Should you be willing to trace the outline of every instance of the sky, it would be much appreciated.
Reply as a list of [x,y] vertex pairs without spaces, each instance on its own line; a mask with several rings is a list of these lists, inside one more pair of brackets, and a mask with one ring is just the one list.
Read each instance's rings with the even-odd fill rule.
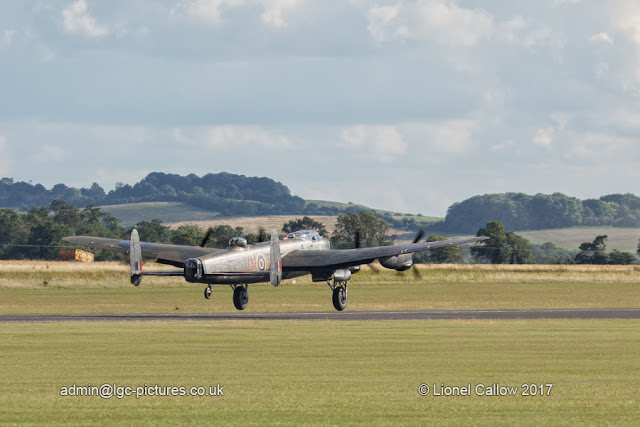
[[414,1],[316,0],[36,0],[4,3],[0,7],[0,176],[51,186],[60,183],[85,188],[96,182],[109,191],[117,182],[134,183],[153,171],[186,175],[224,172],[274,178],[303,198],[359,203],[380,209],[444,216],[449,205],[479,194],[504,192],[547,193],[559,192],[585,199],[612,193],[637,193],[640,159],[640,2],[632,0],[601,1],[591,0],[418,0]]

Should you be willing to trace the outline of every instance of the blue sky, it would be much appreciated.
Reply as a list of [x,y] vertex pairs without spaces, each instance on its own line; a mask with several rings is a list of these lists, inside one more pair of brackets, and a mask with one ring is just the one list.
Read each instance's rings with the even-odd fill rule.
[[640,4],[634,1],[542,0],[517,2],[502,0],[335,1],[285,0],[82,0],[58,1],[37,0],[3,3],[0,19],[0,175],[50,186],[60,182],[81,187],[97,182],[109,190],[117,182],[133,183],[152,171],[203,174],[222,171],[277,179],[301,197],[367,204],[372,207],[442,216],[450,204],[477,194],[511,191],[552,193],[556,191],[583,198],[618,192],[635,192],[640,172]]

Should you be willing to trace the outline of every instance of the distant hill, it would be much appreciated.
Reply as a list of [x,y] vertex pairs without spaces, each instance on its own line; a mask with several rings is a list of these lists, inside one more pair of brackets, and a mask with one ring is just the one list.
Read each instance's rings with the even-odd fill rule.
[[199,176],[192,174],[186,176],[153,172],[134,185],[118,183],[115,189],[107,192],[95,182],[88,188],[76,188],[58,184],[49,189],[39,184],[16,182],[11,178],[1,178],[0,183],[0,206],[20,210],[24,210],[36,206],[46,206],[56,199],[64,200],[78,207],[92,205],[99,206],[165,202],[186,204],[205,211],[214,212],[221,216],[244,216],[277,215],[335,215],[346,212],[362,210],[364,207],[348,206],[343,207],[329,206],[318,206],[290,193],[289,187],[266,177],[249,177],[224,172]]
[[552,229],[571,227],[640,227],[640,197],[630,194],[615,194],[603,196],[598,199],[582,200],[559,193],[529,195],[522,193],[502,193],[476,196],[450,206],[444,221],[431,228],[435,231],[462,233],[474,233],[488,222],[495,220],[499,221],[509,230],[518,231]]
[[284,215],[331,216],[371,209],[398,229],[417,229],[442,219],[372,209],[363,205],[315,200],[306,201],[299,197],[291,194],[289,188],[281,183],[265,177],[249,177],[224,172],[199,176],[192,174],[186,176],[153,172],[134,185],[119,183],[108,193],[95,182],[88,188],[76,188],[58,184],[49,189],[39,184],[16,182],[11,178],[0,179],[0,206],[25,211],[32,207],[47,206],[57,199],[63,200],[81,208],[92,205],[101,207],[121,221],[127,227],[141,220],[160,219],[167,223],[190,221],[206,221],[223,218]]

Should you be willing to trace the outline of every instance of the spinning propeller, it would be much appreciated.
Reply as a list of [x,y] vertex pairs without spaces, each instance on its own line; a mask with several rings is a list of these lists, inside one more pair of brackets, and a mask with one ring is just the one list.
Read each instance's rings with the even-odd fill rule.
[[[414,239],[412,243],[417,243],[423,238],[426,233],[426,232],[422,227]],[[420,274],[419,270],[414,263],[411,268],[416,279],[422,279],[421,272]]]
[[260,227],[258,233],[258,243],[261,243],[266,241],[267,239],[267,234],[264,228],[262,227]]
[[214,230],[214,228],[210,226],[207,231],[200,245],[200,247],[205,247],[205,246],[209,240]]
[[[360,227],[356,227],[355,231],[354,240],[354,247],[358,250],[361,246],[361,229]],[[380,270],[372,264],[365,264],[367,267],[371,269],[374,273],[379,274]]]

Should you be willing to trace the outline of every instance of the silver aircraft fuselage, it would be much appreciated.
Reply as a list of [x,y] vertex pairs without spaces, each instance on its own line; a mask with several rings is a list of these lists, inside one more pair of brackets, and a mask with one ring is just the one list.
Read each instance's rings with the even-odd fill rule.
[[[250,245],[244,245],[231,246],[224,250],[196,258],[189,259],[185,263],[185,279],[190,282],[213,284],[229,284],[269,282],[270,266],[270,242],[263,242]],[[291,238],[283,239],[279,243],[281,258],[295,250],[327,250],[331,248],[328,239],[319,236],[315,239]],[[310,273],[306,271],[284,271],[282,279],[290,279]]]

